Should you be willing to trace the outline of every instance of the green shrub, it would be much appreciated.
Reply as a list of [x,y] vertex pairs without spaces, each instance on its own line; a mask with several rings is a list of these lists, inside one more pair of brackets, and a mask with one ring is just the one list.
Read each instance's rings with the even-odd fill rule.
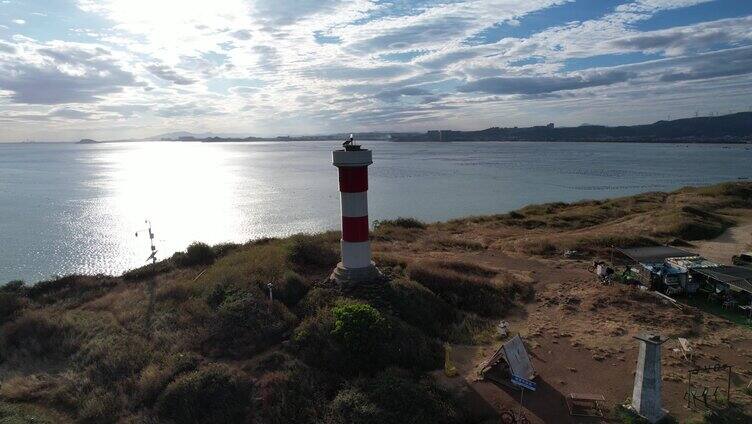
[[43,304],[57,304],[61,306],[72,307],[80,305],[99,297],[107,293],[114,287],[119,284],[119,280],[113,277],[101,275],[92,276],[76,275],[70,275],[47,281],[39,282],[25,289],[27,297],[36,302]]
[[271,241],[267,243],[250,245],[227,254],[210,266],[198,281],[198,290],[212,289],[211,285],[205,283],[210,282],[215,282],[233,284],[239,287],[257,290],[259,284],[265,284],[271,282],[279,282],[290,267],[287,261],[287,250],[279,241]]
[[102,388],[97,388],[85,397],[79,406],[79,422],[86,424],[113,423],[117,421],[118,416],[123,409],[123,401],[111,390],[105,390]]
[[383,359],[376,363],[374,369],[379,369],[391,366],[395,366],[416,371],[426,371],[438,369],[443,365],[444,353],[443,347],[437,339],[428,337],[418,329],[400,320],[393,318],[388,318],[389,336],[379,344],[377,351]]
[[293,340],[297,355],[306,363],[312,366],[329,371],[342,372],[346,365],[346,357],[343,351],[332,335],[335,320],[330,308],[321,307],[316,312],[302,321],[295,330],[293,334]]
[[157,399],[167,385],[178,376],[184,373],[197,370],[202,358],[192,353],[178,353],[169,355],[162,364],[157,364],[153,363],[142,369],[137,382],[138,401],[147,405],[152,405]]
[[25,284],[23,280],[12,280],[4,285],[0,286],[0,291],[8,292],[21,293],[25,287]]
[[0,424],[52,424],[57,421],[41,410],[32,406],[26,405],[20,405],[3,402],[0,402]]
[[139,372],[150,361],[150,347],[139,337],[123,332],[113,332],[109,331],[84,339],[80,349],[75,356],[78,362],[87,367],[89,374],[94,381],[104,384],[119,381]]
[[397,369],[389,369],[372,378],[359,380],[352,385],[341,390],[330,404],[330,412],[327,418],[328,424],[414,424],[425,423],[446,424],[463,422],[460,410],[453,398],[434,384],[426,380],[417,380],[407,372]]
[[344,303],[332,309],[332,313],[335,319],[332,334],[347,353],[352,356],[355,361],[365,366],[380,355],[380,346],[384,344],[388,329],[387,323],[378,310],[365,303]]
[[201,265],[211,265],[216,259],[215,251],[207,244],[200,242],[194,242],[188,246],[185,252],[179,252],[173,255],[173,259],[178,265],[187,267]]
[[229,243],[222,243],[212,246],[213,254],[215,258],[219,258],[224,256],[241,248],[241,245],[234,243],[227,242]]
[[288,252],[287,257],[289,261],[299,269],[313,269],[331,268],[335,266],[339,259],[339,254],[332,246],[332,240],[327,240],[327,234],[313,235],[298,234],[293,236],[288,240],[287,249]]
[[420,284],[406,279],[390,281],[385,296],[390,308],[397,317],[414,326],[431,336],[440,337],[444,335],[445,330],[456,318],[456,310],[444,300]]
[[208,346],[217,354],[234,356],[254,353],[281,341],[282,336],[293,328],[296,318],[281,302],[270,303],[259,290],[240,289],[233,285],[218,285],[208,298],[207,303],[214,309],[216,316],[210,321]]
[[58,359],[66,357],[71,354],[78,348],[73,328],[68,320],[46,313],[34,311],[28,311],[15,320],[6,324],[3,328],[3,343],[5,351],[4,356],[13,354],[38,358]]
[[258,381],[257,385],[261,406],[261,414],[269,424],[285,424],[289,423],[304,424],[321,423],[325,416],[329,393],[336,380],[331,376],[301,365],[295,365],[290,370],[265,373]]
[[160,261],[154,264],[148,264],[142,267],[126,271],[122,276],[125,281],[141,281],[149,278],[153,278],[160,274],[166,273],[175,269],[176,260],[174,260],[176,253],[171,259]]
[[422,222],[414,218],[410,217],[400,217],[395,219],[389,220],[374,221],[373,225],[374,229],[379,229],[383,227],[389,227],[387,226],[395,227],[411,229],[425,229],[426,225]]
[[273,289],[274,295],[274,299],[280,301],[289,307],[295,306],[306,294],[308,287],[303,278],[298,274],[293,271],[286,271],[281,282],[275,283]]
[[172,420],[177,424],[218,424],[225,423],[232,424],[244,421],[251,403],[251,386],[247,377],[223,365],[211,365],[201,369],[179,376],[175,381],[171,382],[160,396],[156,404],[156,410],[161,418]]
[[19,292],[0,290],[0,325],[15,318],[24,307],[24,303],[20,297]]
[[441,366],[443,355],[442,347],[437,340],[426,337],[422,332],[400,320],[381,313],[370,305],[349,300],[340,302],[332,309],[322,308],[314,315],[307,318],[296,328],[293,339],[299,357],[312,366],[347,375],[369,374],[391,366],[397,366],[419,370],[434,369]]

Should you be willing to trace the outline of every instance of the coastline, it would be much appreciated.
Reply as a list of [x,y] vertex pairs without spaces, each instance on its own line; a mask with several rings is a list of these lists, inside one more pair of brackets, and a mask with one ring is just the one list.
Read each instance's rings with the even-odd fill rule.
[[[494,352],[500,343],[495,326],[504,319],[512,332],[523,336],[542,380],[537,393],[527,395],[523,411],[533,423],[569,422],[565,403],[549,401],[566,393],[587,390],[603,393],[609,405],[618,405],[629,393],[637,349],[632,336],[646,329],[698,342],[697,361],[719,360],[732,364],[740,376],[752,375],[747,357],[736,352],[752,348],[752,331],[709,312],[663,305],[652,297],[621,285],[602,286],[586,269],[593,257],[608,257],[613,246],[674,244],[690,250],[698,240],[713,240],[752,217],[752,183],[727,183],[714,186],[682,189],[669,193],[652,192],[606,200],[530,205],[511,213],[470,217],[428,224],[410,218],[379,222],[371,235],[375,259],[385,278],[376,284],[345,288],[326,281],[339,256],[338,231],[209,246],[198,243],[168,259],[112,277],[71,275],[28,286],[5,286],[0,293],[6,308],[0,333],[0,408],[15,417],[38,417],[37,422],[107,421],[129,419],[217,422],[214,411],[222,410],[236,421],[253,418],[264,421],[297,422],[344,413],[338,405],[354,393],[370,400],[382,410],[418,421],[428,416],[444,417],[444,423],[479,422],[494,415],[499,405],[515,404],[517,396],[492,383],[476,380],[475,366]],[[664,365],[664,404],[681,423],[699,417],[697,413],[682,407],[684,363],[670,358]],[[336,336],[337,318],[364,310],[374,321],[361,350],[349,350],[353,344]],[[394,387],[410,392],[421,407],[404,409],[395,402]],[[742,411],[752,412],[752,402],[742,394],[746,380],[733,386],[735,402]],[[442,371],[447,344],[460,377],[448,378]],[[191,416],[184,415],[183,398],[192,401]],[[268,282],[273,283],[274,301],[268,300]],[[723,340],[734,339],[734,350]]]

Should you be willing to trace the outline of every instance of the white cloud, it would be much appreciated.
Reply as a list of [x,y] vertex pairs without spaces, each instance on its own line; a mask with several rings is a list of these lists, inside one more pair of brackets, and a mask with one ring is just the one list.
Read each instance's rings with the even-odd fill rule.
[[18,25],[22,25],[26,24],[26,21],[22,19],[13,19],[12,22]]
[[[110,121],[175,126],[200,121],[220,132],[278,133],[280,127],[290,132],[319,132],[354,125],[369,129],[420,129],[430,126],[471,126],[503,116],[511,120],[525,115],[518,107],[531,111],[563,101],[570,107],[578,101],[618,102],[621,97],[636,99],[640,90],[654,91],[679,84],[688,94],[708,80],[748,79],[741,66],[721,65],[714,71],[708,65],[710,60],[730,60],[745,64],[743,47],[752,43],[749,16],[656,31],[637,31],[636,23],[649,19],[657,13],[701,3],[709,0],[633,0],[596,19],[557,24],[527,37],[485,41],[481,34],[490,28],[524,30],[529,15],[553,7],[582,7],[568,0],[493,0],[394,2],[358,0],[76,0],[80,10],[108,19],[110,28],[83,28],[68,33],[77,40],[97,40],[89,43],[38,42],[23,35],[14,35],[12,43],[0,42],[0,106],[33,108],[16,115],[62,125],[66,119],[93,126]],[[642,52],[668,58],[639,66],[568,72],[569,59]],[[45,106],[71,103],[63,109]]]

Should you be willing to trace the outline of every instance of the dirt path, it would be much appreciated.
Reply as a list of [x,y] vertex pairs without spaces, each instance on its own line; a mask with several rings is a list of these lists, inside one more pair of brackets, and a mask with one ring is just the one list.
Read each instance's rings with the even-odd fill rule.
[[696,247],[691,249],[707,259],[724,264],[731,264],[732,256],[744,251],[752,250],[752,222],[748,222],[741,225],[730,228],[720,236],[713,240],[705,241],[695,242]]

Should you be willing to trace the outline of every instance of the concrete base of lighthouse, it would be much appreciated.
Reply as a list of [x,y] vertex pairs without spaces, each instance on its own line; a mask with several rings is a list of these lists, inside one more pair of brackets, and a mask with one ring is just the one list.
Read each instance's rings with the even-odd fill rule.
[[345,268],[341,261],[330,275],[330,279],[343,286],[348,286],[354,284],[360,284],[378,281],[384,277],[372,261],[369,266],[358,268]]

